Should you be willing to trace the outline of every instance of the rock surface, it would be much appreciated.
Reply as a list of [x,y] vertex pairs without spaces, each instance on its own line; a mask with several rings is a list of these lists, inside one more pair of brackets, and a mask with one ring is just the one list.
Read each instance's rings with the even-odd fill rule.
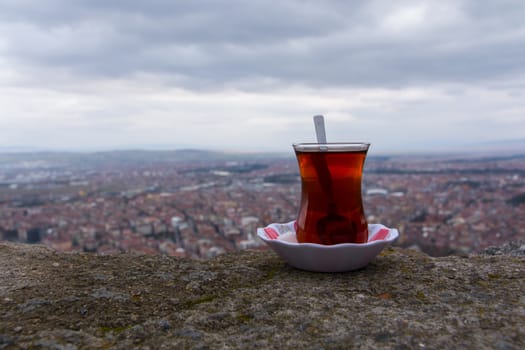
[[434,258],[414,251],[395,248],[386,250],[369,265],[360,271],[334,274],[312,273],[291,268],[270,251],[247,252],[224,255],[209,261],[197,261],[159,256],[144,256],[129,254],[107,256],[73,253],[58,253],[42,246],[0,243],[0,349],[65,349],[98,348],[122,349],[221,348],[308,348],[321,349],[344,348],[381,349],[467,348],[474,349],[525,349],[525,256],[517,254],[457,256]]

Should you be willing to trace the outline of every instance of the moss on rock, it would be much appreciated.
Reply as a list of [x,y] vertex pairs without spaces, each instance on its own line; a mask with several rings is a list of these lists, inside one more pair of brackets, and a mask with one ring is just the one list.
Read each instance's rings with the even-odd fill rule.
[[525,256],[481,255],[432,258],[421,253],[395,248],[387,250],[364,269],[352,272],[329,274],[307,272],[291,268],[270,251],[250,251],[223,255],[208,261],[129,254],[106,256],[78,253],[58,253],[42,246],[0,243],[0,349],[59,348],[110,348],[119,349],[142,348],[346,348],[351,347],[376,349],[405,348],[492,348],[525,349]]

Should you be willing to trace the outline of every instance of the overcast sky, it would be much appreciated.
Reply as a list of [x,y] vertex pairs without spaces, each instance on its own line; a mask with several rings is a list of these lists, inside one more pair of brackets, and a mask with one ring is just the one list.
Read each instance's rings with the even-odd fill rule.
[[292,142],[315,141],[312,115],[325,114],[328,139],[332,141],[369,141],[377,154],[410,150],[427,151],[513,140],[525,140],[525,0],[360,1],[258,0],[243,1],[105,0],[0,0],[0,147],[33,147],[50,149],[108,149],[138,147],[161,148],[186,147],[252,151],[257,150],[291,152]]

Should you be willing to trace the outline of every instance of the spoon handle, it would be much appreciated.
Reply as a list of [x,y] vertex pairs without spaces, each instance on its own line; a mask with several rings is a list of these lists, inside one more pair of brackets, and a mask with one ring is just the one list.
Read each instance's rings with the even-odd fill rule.
[[325,127],[324,121],[324,117],[321,115],[317,115],[313,117],[314,121],[315,129],[318,143],[326,143],[327,141]]

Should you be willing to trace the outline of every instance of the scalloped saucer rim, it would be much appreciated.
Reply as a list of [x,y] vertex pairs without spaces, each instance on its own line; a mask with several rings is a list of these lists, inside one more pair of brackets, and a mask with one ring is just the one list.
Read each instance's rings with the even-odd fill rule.
[[340,272],[356,270],[364,267],[372,260],[386,247],[398,239],[399,233],[397,229],[393,228],[389,228],[381,224],[369,224],[369,238],[367,243],[345,243],[333,245],[324,245],[313,243],[297,243],[295,233],[295,221],[291,221],[287,223],[272,223],[265,227],[261,227],[257,229],[257,235],[261,239],[269,246],[284,260],[290,265],[300,269],[319,272]]

